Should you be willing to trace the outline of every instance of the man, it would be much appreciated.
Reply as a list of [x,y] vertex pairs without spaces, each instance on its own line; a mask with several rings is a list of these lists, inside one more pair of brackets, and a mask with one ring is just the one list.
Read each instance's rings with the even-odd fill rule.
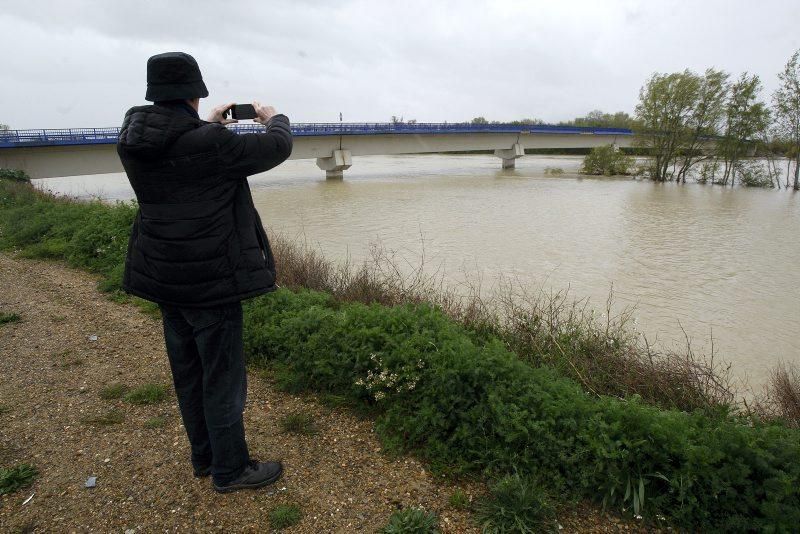
[[198,117],[199,99],[209,95],[196,62],[189,54],[177,52],[155,55],[148,60],[146,99],[155,105],[132,107],[126,114],[116,148],[140,206],[132,230],[122,283],[127,292],[159,304],[162,313],[165,341],[183,422],[191,445],[191,459],[196,477],[212,475],[214,489],[220,492],[262,487],[278,480],[283,472],[280,462],[256,462],[249,457],[242,417],[246,395],[246,377],[242,339],[242,309],[240,300],[275,290],[275,265],[267,237],[252,199],[246,176],[270,170],[288,158],[293,147],[288,118],[254,101],[258,122],[266,126],[264,133],[236,134],[223,125],[234,122],[223,117],[232,104],[215,107],[205,122]]

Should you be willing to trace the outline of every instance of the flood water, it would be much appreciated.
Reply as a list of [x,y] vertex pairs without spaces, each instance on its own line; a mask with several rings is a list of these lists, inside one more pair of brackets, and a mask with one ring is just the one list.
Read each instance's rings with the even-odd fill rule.
[[[485,292],[501,277],[535,289],[568,290],[574,298],[586,298],[601,314],[612,284],[617,307],[634,306],[639,329],[651,340],[667,347],[684,345],[684,329],[697,352],[709,353],[711,335],[717,356],[731,363],[735,375],[756,388],[765,381],[771,368],[780,361],[800,361],[800,195],[791,192],[696,185],[657,184],[622,178],[585,178],[576,174],[582,158],[563,156],[527,156],[518,160],[516,170],[500,170],[500,160],[488,155],[359,156],[343,181],[328,181],[312,160],[289,161],[272,172],[250,179],[257,208],[268,228],[306,241],[333,260],[362,259],[369,254],[370,244],[378,242],[413,264],[418,264],[424,248],[425,264],[432,270],[440,269],[451,283],[479,279]],[[131,198],[124,174],[41,180],[39,185],[59,192],[107,198]],[[564,169],[563,176],[545,175],[546,167]]]

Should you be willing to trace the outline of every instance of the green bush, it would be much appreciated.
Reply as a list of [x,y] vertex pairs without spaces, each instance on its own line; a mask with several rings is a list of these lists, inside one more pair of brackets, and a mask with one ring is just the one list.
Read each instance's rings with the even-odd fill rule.
[[617,175],[629,175],[634,162],[634,159],[620,151],[615,149],[611,144],[592,148],[590,152],[584,159],[582,171],[586,174],[593,175],[604,175],[608,176]]
[[286,505],[278,505],[271,510],[268,515],[270,525],[273,529],[280,530],[294,525],[300,522],[302,518],[302,513],[299,506],[292,504]]
[[555,519],[555,511],[551,501],[542,486],[517,474],[513,474],[503,478],[492,487],[490,497],[482,501],[478,506],[478,519],[485,534],[500,534],[508,532],[527,534],[550,532],[557,532],[558,528]]
[[550,369],[527,366],[495,339],[478,340],[440,311],[425,305],[388,307],[338,303],[323,293],[282,290],[246,303],[245,343],[248,355],[258,364],[279,364],[307,389],[342,395],[354,402],[372,405],[378,412],[376,428],[388,450],[416,452],[441,471],[455,472],[477,471],[493,477],[514,473],[546,481],[552,491],[597,499],[617,508],[636,509],[647,517],[666,516],[677,525],[691,529],[762,529],[774,524],[788,528],[800,521],[800,432],[779,426],[749,425],[734,419],[658,409],[635,399],[591,398],[577,384]]
[[30,182],[30,178],[25,172],[21,170],[13,169],[0,168],[0,180],[6,180],[20,182]]
[[438,525],[438,518],[435,514],[427,512],[420,508],[412,508],[414,507],[396,511],[392,514],[386,527],[382,530],[382,534],[435,534],[439,532]]
[[0,496],[12,493],[18,490],[29,486],[38,473],[34,467],[28,464],[23,463],[11,468],[0,468]]

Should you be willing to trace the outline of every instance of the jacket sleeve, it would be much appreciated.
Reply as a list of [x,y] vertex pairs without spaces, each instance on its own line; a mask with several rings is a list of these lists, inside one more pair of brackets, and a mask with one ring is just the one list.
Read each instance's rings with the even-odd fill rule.
[[265,133],[257,133],[237,134],[226,128],[221,128],[221,139],[218,146],[221,160],[227,171],[231,174],[248,176],[266,171],[280,164],[290,156],[293,144],[289,120],[285,115],[280,114],[274,116],[267,124]]

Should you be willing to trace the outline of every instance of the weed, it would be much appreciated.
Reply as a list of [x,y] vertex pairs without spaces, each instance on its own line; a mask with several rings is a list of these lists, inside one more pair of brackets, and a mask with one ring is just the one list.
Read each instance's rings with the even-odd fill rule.
[[470,504],[470,500],[467,494],[462,489],[458,488],[450,495],[449,500],[449,505],[456,509],[463,510],[469,508]]
[[166,422],[166,418],[162,416],[156,416],[158,417],[153,417],[145,421],[144,426],[145,428],[152,429],[161,428],[165,426]]
[[0,415],[2,415],[10,412],[12,408],[5,404],[0,404]]
[[0,313],[0,325],[2,325],[20,321],[21,320],[21,316],[15,313],[7,313],[3,312],[5,313]]
[[156,384],[146,384],[131,390],[124,395],[124,400],[132,404],[143,405],[150,405],[159,403],[166,399],[168,388],[162,385]]
[[544,170],[544,174],[548,176],[559,176],[564,174],[564,170],[562,168],[558,167],[546,167]]
[[278,530],[284,529],[299,523],[302,518],[302,513],[300,507],[295,504],[284,504],[275,506],[268,514],[269,523],[272,528]]
[[396,511],[390,517],[388,524],[381,530],[382,534],[435,534],[439,532],[438,525],[438,518],[434,513],[430,513],[420,508],[412,507]]
[[477,517],[484,533],[493,534],[512,532],[523,534],[532,534],[542,532],[556,532],[555,511],[548,496],[541,486],[517,474],[513,474],[503,478],[491,488],[491,496],[480,501],[477,507]]
[[279,422],[280,427],[284,432],[305,435],[312,435],[317,433],[318,431],[315,424],[313,415],[309,413],[303,413],[299,412],[286,415],[281,418]]
[[127,385],[120,383],[113,383],[103,388],[99,393],[100,398],[106,400],[120,399],[128,392],[129,388]]
[[11,468],[0,468],[0,496],[12,493],[18,490],[29,486],[38,473],[36,469],[32,465],[23,463]]
[[119,424],[124,421],[124,416],[119,410],[112,410],[97,416],[84,418],[82,422],[95,426],[109,426]]

